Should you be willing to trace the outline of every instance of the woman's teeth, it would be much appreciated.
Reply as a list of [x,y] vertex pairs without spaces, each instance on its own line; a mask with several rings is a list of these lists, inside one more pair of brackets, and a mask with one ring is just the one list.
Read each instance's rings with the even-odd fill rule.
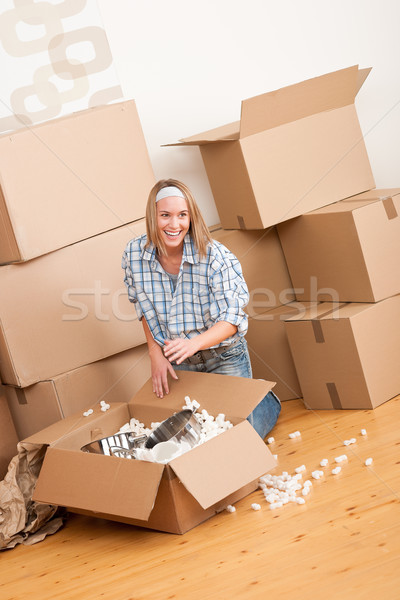
[[173,232],[165,231],[165,232],[168,236],[175,237],[179,235],[180,234],[179,230],[178,232]]

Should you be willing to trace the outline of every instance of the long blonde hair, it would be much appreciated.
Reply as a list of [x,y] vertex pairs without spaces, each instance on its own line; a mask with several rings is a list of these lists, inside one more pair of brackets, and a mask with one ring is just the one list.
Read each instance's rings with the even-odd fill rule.
[[157,222],[156,196],[159,190],[165,187],[174,186],[181,190],[184,195],[188,205],[190,220],[189,232],[196,248],[201,256],[206,256],[207,252],[207,245],[213,241],[207,226],[192,194],[188,187],[180,181],[173,179],[165,179],[157,182],[151,190],[148,199],[146,210],[146,215],[147,247],[151,241],[155,246],[160,254],[166,255],[167,253],[164,243],[158,231]]

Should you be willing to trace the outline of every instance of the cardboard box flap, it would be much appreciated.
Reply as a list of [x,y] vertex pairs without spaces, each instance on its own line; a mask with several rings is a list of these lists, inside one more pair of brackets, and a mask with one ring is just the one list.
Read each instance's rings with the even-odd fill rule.
[[255,134],[317,113],[342,107],[353,103],[359,88],[367,77],[369,70],[365,69],[360,72],[357,65],[317,77],[242,101],[240,129],[240,138]]
[[197,400],[200,404],[199,410],[206,409],[208,413],[215,417],[220,413],[224,413],[227,417],[236,421],[247,417],[270,390],[274,387],[275,382],[214,374],[183,371],[178,371],[178,380],[169,380],[170,392],[161,399],[156,397],[152,392],[152,383],[150,378],[129,403],[131,414],[149,426],[151,421],[163,420],[175,412],[181,410],[185,403],[185,397],[189,396],[191,400]]
[[276,462],[271,453],[261,438],[255,431],[248,421],[244,421],[234,428],[196,448],[172,461],[170,465],[185,487],[205,510],[241,487],[255,480],[276,466]]
[[64,450],[56,448],[48,448],[33,496],[33,500],[78,509],[85,509],[96,512],[138,519],[147,520],[153,508],[164,469],[164,465],[81,452]]
[[358,93],[368,76],[372,69],[372,67],[368,67],[370,68],[358,69],[357,81],[356,96]]
[[[96,406],[92,415],[84,417],[82,412],[67,417],[28,437],[23,441],[29,443],[51,445],[58,443],[74,434],[79,430],[87,430],[87,443],[94,440],[103,437],[103,431],[101,423],[104,417],[104,412],[101,411],[100,406]],[[114,427],[117,427],[116,431],[118,431],[121,425],[130,419],[128,407],[125,403],[112,403],[108,412],[110,422],[115,423]],[[104,436],[112,433],[105,432]]]
[[240,124],[237,120],[236,122],[231,123],[203,132],[180,140],[180,144],[174,144],[177,145],[199,145],[223,141],[239,140],[239,128]]

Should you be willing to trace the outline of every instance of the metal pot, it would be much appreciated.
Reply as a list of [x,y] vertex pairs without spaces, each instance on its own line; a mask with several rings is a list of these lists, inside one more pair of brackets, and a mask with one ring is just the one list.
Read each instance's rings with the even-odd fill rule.
[[198,443],[200,439],[201,426],[196,419],[192,410],[188,409],[185,409],[179,412],[166,419],[149,435],[144,444],[144,448],[153,448],[156,444],[174,439],[178,442],[185,441],[192,447]]
[[118,456],[122,457],[135,458],[134,453],[139,444],[147,439],[147,435],[136,436],[131,433],[116,433],[116,434],[91,442],[81,447],[81,450],[85,452],[101,454],[111,456]]

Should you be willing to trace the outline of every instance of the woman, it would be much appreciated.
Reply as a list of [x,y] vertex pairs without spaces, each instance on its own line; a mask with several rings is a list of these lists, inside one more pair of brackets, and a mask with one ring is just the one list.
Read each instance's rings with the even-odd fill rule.
[[[176,370],[188,370],[252,378],[252,373],[245,335],[247,331],[247,316],[243,309],[250,298],[238,259],[222,244],[212,239],[190,190],[182,183],[173,179],[159,181],[150,191],[146,212],[146,234],[129,241],[122,260],[129,300],[134,303],[138,317],[142,322],[149,350],[154,394],[161,398],[169,393],[168,373],[177,380]],[[269,392],[247,419],[263,439],[274,426],[280,411],[280,402],[273,392]]]

